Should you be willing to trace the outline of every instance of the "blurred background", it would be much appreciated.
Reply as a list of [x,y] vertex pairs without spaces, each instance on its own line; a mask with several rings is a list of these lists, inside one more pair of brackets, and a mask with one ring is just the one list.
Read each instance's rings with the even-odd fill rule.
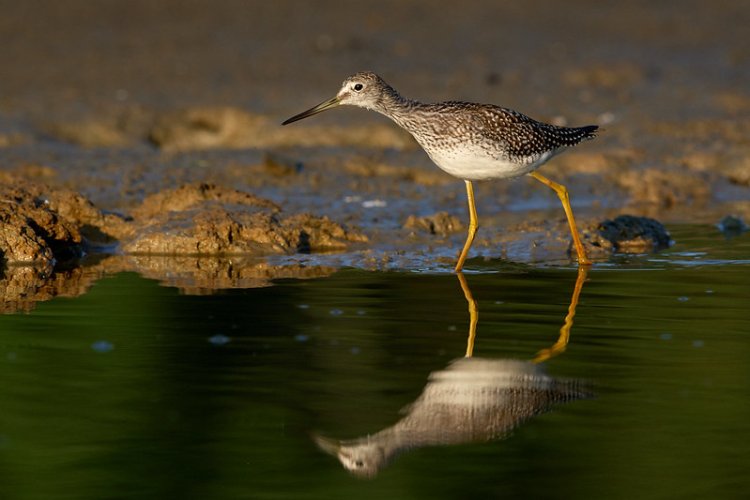
[[[204,104],[234,105],[258,112],[287,115],[302,103],[314,102],[334,91],[345,76],[365,68],[377,71],[407,93],[430,101],[451,98],[499,102],[537,114],[557,114],[583,119],[608,111],[624,118],[639,112],[655,118],[680,120],[699,112],[712,117],[746,110],[749,53],[742,41],[749,11],[744,2],[725,1],[709,6],[702,2],[628,2],[575,1],[564,5],[552,1],[510,2],[336,2],[167,1],[38,1],[2,3],[3,111],[26,113],[96,111],[96,106],[137,105],[158,108]],[[604,110],[598,99],[611,104]]]

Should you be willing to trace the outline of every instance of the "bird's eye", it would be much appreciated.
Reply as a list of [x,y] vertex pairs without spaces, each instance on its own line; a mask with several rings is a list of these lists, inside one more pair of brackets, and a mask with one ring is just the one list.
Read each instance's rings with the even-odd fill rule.
[[363,88],[363,84],[359,83],[358,83],[353,86],[353,89],[358,92],[362,90]]

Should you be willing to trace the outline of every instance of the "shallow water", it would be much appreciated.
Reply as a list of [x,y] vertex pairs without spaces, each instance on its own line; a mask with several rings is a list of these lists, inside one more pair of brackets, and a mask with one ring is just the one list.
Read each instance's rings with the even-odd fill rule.
[[[618,256],[591,269],[580,293],[567,349],[543,363],[550,378],[575,382],[582,392],[565,404],[531,405],[530,413],[513,421],[513,391],[502,393],[491,410],[507,414],[516,427],[511,432],[484,432],[476,426],[471,443],[461,437],[462,424],[438,422],[433,430],[416,429],[413,405],[411,426],[403,424],[401,411],[466,353],[470,314],[459,280],[451,273],[341,271],[327,279],[278,281],[271,287],[192,297],[127,272],[97,282],[86,295],[40,303],[32,313],[0,316],[0,498],[444,498],[494,496],[561,498],[738,498],[747,493],[750,458],[749,345],[750,235],[727,239],[713,227],[671,227],[677,245],[657,255]],[[473,261],[464,277],[480,311],[473,351],[475,360],[530,360],[557,341],[576,286],[576,269]],[[403,427],[397,438],[402,450],[364,479],[350,473],[316,445],[372,435],[395,424]],[[444,407],[464,410],[466,422],[482,413],[470,401]]]

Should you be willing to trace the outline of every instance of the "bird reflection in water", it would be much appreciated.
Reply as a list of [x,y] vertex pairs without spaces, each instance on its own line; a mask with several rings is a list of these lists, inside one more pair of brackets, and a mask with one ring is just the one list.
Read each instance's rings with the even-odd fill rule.
[[373,477],[397,455],[408,450],[428,446],[483,442],[502,438],[523,422],[551,409],[554,405],[592,396],[581,381],[557,379],[546,374],[541,363],[561,353],[566,349],[579,297],[589,270],[583,265],[579,270],[570,305],[557,341],[550,347],[539,351],[531,361],[511,359],[492,359],[472,357],[478,318],[477,306],[462,272],[457,275],[469,307],[470,321],[466,355],[451,362],[445,369],[432,372],[421,395],[404,409],[405,416],[392,426],[365,437],[349,440],[337,440],[317,435],[312,437],[322,450],[337,457],[346,469],[358,476]]

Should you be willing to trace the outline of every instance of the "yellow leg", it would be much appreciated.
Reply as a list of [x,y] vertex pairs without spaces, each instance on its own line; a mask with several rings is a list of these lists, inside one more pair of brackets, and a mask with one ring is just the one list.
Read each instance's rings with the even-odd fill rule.
[[532,361],[535,363],[540,363],[545,361],[564,352],[569,341],[570,331],[572,327],[577,305],[582,288],[587,276],[588,270],[588,266],[583,266],[578,268],[578,274],[572,297],[564,323],[560,330],[559,337],[555,344],[549,348],[539,351]]
[[588,257],[579,236],[570,204],[568,192],[563,185],[553,182],[535,171],[529,174],[555,191],[560,199],[562,203],[570,228],[577,253],[579,265],[592,265]]
[[465,357],[472,357],[473,353],[474,343],[476,335],[476,328],[478,320],[478,310],[476,302],[470,290],[467,282],[462,272],[458,272],[457,274],[460,284],[465,296],[468,306],[470,317],[469,332]]
[[478,226],[477,212],[476,212],[473,188],[471,181],[465,180],[466,185],[469,209],[469,213],[470,219],[467,238],[454,270],[458,274],[462,269],[475,236]]

